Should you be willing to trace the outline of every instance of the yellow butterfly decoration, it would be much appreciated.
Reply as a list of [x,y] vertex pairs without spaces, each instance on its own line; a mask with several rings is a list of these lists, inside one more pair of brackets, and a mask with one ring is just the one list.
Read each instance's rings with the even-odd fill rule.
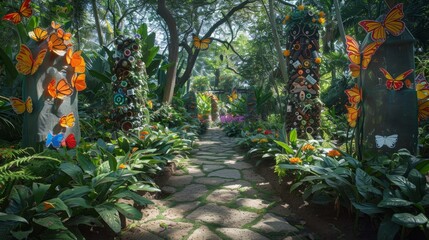
[[212,41],[212,38],[210,38],[200,39],[197,35],[193,34],[192,33],[193,37],[193,43],[194,47],[201,50],[205,50],[208,49],[209,45]]
[[238,98],[238,95],[236,90],[234,89],[231,94],[232,95],[228,95],[228,98],[230,102],[232,102]]
[[72,112],[67,115],[62,116],[59,121],[60,126],[63,127],[73,127],[75,123],[75,120],[74,113]]
[[25,112],[26,110],[28,113],[32,113],[33,109],[33,107],[32,100],[30,96],[28,96],[26,101],[25,102],[22,100],[18,98],[14,97],[9,98],[10,104],[11,102],[12,107],[16,114],[21,114]]
[[45,29],[38,27],[37,27],[32,30],[34,31],[30,31],[28,34],[30,38],[37,42],[39,42],[47,39],[48,37],[48,33]]
[[22,44],[21,45],[20,50],[17,56],[16,57],[17,62],[16,67],[17,71],[25,75],[32,75],[36,72],[43,61],[47,52],[47,50],[46,49],[40,50],[36,58],[33,58],[33,55],[31,51],[26,45]]

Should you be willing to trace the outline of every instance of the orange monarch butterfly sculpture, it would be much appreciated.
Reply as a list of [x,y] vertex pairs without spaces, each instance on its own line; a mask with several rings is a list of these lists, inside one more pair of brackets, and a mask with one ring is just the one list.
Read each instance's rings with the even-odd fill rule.
[[355,84],[355,86],[353,88],[345,90],[346,95],[347,93],[349,103],[352,105],[356,105],[361,101],[362,97],[362,90],[360,89],[359,88],[357,84]]
[[73,127],[75,123],[75,119],[74,114],[73,112],[66,115],[62,116],[59,121],[60,126],[65,128],[68,127]]
[[358,115],[359,117],[359,110],[356,105],[347,106],[346,104],[347,114],[347,120],[350,126],[350,127],[354,128],[356,126]]
[[16,67],[17,71],[25,75],[32,75],[37,71],[39,67],[42,63],[45,57],[47,50],[45,49],[41,50],[38,54],[36,58],[34,59],[31,51],[26,45],[22,44],[21,45],[20,50],[17,56],[16,57],[17,62]]
[[212,41],[212,38],[210,38],[200,39],[197,35],[193,34],[192,33],[193,37],[193,45],[198,49],[204,50],[208,49],[209,45]]
[[385,69],[384,68],[380,68],[380,70],[384,75],[386,79],[387,79],[386,84],[387,89],[392,89],[396,91],[397,91],[403,88],[404,84],[404,82],[403,80],[410,74],[415,70],[411,69],[401,74],[395,78],[393,78],[389,72]]
[[33,109],[33,107],[32,100],[30,96],[28,96],[26,101],[25,102],[22,100],[18,98],[14,97],[9,98],[10,104],[11,102],[12,107],[16,114],[21,114],[25,112],[26,110],[28,113],[32,113]]
[[81,91],[85,89],[86,89],[87,85],[86,84],[86,79],[85,81],[86,75],[84,74],[79,74],[79,76],[77,73],[73,74],[71,81],[72,87],[74,87],[77,91]]
[[67,46],[64,42],[64,40],[54,33],[52,33],[49,38],[48,45],[49,50],[55,53],[60,56],[64,56],[66,52]]
[[14,12],[6,14],[2,19],[5,20],[10,21],[15,24],[17,24],[21,22],[23,17],[29,18],[32,14],[32,10],[30,6],[30,1],[32,0],[24,0],[22,3],[18,12]]
[[401,20],[404,16],[403,9],[403,4],[401,3],[393,7],[386,15],[382,22],[370,20],[359,21],[359,25],[365,29],[366,32],[371,33],[371,38],[375,41],[379,40],[384,41],[386,38],[388,33],[394,36],[399,36],[403,32],[405,28],[405,23]]
[[86,64],[84,59],[81,55],[81,52],[83,51],[79,51],[73,52],[73,48],[69,48],[67,51],[66,56],[66,62],[74,68],[74,72],[77,73],[84,73]]
[[[365,47],[361,53],[359,50],[359,45],[356,40],[352,37],[348,35],[346,35],[346,46],[347,46],[346,50],[348,54],[348,57],[351,63],[349,67],[352,73],[352,76],[356,78],[360,75],[360,69],[366,69],[371,61],[372,56],[374,55],[377,50],[382,44],[383,43],[379,41],[370,43],[366,46]],[[361,55],[362,52],[362,57]]]
[[48,85],[47,91],[48,95],[52,97],[53,98],[63,99],[67,96],[69,96],[73,93],[73,89],[71,87],[67,82],[65,79],[61,79],[57,84],[55,79],[52,79]]
[[44,40],[48,38],[48,32],[46,30],[39,27],[37,27],[32,30],[34,31],[31,31],[28,33],[29,37],[33,39],[34,41],[39,42]]

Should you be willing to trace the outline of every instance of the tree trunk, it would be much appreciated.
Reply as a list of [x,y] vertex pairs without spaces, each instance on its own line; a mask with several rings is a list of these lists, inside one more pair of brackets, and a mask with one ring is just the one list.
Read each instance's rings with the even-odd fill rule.
[[274,20],[274,11],[273,0],[269,0],[269,11],[267,11],[267,15],[269,19],[271,28],[273,35],[276,50],[280,68],[282,76],[284,83],[287,83],[289,79],[287,72],[287,66],[285,58],[284,58],[282,49],[280,45],[280,41],[278,35],[276,27],[276,24]]
[[167,9],[166,5],[165,0],[158,0],[158,8],[157,10],[159,15],[163,18],[167,25],[170,37],[168,47],[169,52],[168,59],[170,66],[167,71],[167,80],[166,85],[164,90],[163,103],[171,103],[174,91],[176,80],[176,76],[178,61],[178,56],[179,40],[177,26],[176,22],[170,11]]
[[102,33],[100,24],[99,19],[97,8],[96,2],[95,0],[91,0],[92,7],[95,21],[96,28],[97,30],[98,38],[100,46],[102,46],[104,45],[104,41]]

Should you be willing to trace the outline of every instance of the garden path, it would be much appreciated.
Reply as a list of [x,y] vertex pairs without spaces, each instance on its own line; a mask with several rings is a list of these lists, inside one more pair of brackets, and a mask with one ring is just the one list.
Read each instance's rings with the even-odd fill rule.
[[212,128],[198,141],[198,149],[184,166],[179,168],[162,189],[162,190],[171,194],[162,200],[154,200],[155,204],[142,210],[144,215],[142,220],[130,223],[127,230],[122,232],[121,239],[148,239],[152,240],[161,239],[178,239],[199,240],[232,239],[255,240],[274,239],[285,240],[298,239],[302,229],[299,225],[293,226],[286,220],[291,214],[287,204],[283,203],[265,179],[254,172],[252,165],[243,161],[243,157],[234,150],[235,145],[234,138],[229,138],[218,128]]

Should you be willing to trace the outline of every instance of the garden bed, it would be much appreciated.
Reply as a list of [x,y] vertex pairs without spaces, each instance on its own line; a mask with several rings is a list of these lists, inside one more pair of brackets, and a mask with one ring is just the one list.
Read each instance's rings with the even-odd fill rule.
[[[326,239],[346,239],[354,240],[363,239],[367,240],[376,239],[377,234],[376,230],[378,226],[372,226],[369,219],[360,219],[359,222],[358,231],[354,232],[355,216],[341,209],[339,214],[337,217],[337,211],[333,204],[324,205],[310,204],[302,199],[302,193],[294,192],[290,193],[290,188],[293,183],[294,176],[286,176],[280,182],[276,173],[274,173],[274,160],[265,160],[255,167],[255,171],[269,181],[273,188],[285,203],[287,203],[294,214],[294,219],[288,219],[288,221],[302,224],[310,231],[315,233],[317,238]],[[254,164],[256,161],[251,160],[250,163]]]

